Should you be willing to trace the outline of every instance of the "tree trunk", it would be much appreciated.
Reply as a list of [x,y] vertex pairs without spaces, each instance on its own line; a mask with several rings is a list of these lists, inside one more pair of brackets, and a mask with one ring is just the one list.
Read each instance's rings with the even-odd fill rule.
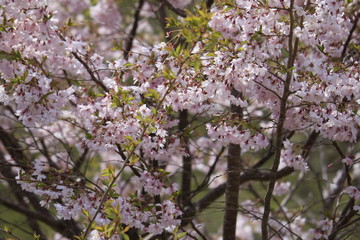
[[[241,160],[240,156],[241,152],[240,145],[230,144],[228,151],[227,181],[226,186],[226,193],[225,208],[225,213],[223,225],[223,240],[236,240],[236,228],[238,205],[238,199],[240,182]],[[231,105],[231,112],[241,118],[242,118],[242,110],[240,106]],[[233,89],[232,94],[236,97],[240,97],[240,93]]]

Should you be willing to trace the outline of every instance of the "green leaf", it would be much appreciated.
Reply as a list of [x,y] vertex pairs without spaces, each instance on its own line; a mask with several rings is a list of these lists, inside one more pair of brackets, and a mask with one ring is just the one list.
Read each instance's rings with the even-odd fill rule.
[[175,52],[175,57],[176,57],[181,54],[181,50],[182,50],[181,44],[177,44],[179,45],[176,47],[174,54]]
[[112,101],[113,99],[114,106],[118,107],[122,106],[122,102],[119,97],[115,96],[112,96]]
[[157,116],[157,110],[155,108],[151,108],[151,112],[152,111],[154,116]]
[[12,61],[21,60],[21,55],[19,51],[14,51],[10,53],[8,53],[4,51],[0,51],[0,60],[5,59],[9,61]]
[[123,42],[122,41],[116,42],[118,41],[113,40],[113,47],[110,49],[114,51],[118,50],[122,50],[123,48]]
[[99,0],[91,0],[91,4],[92,6],[97,5],[98,1]]
[[35,240],[39,240],[40,239],[40,235],[35,233],[36,232],[33,233],[34,239]]
[[289,52],[286,50],[288,49],[282,48],[281,51],[283,57],[288,58],[289,56]]
[[145,97],[152,98],[156,100],[160,99],[160,94],[154,89],[150,89],[152,88],[148,89],[148,91],[145,95]]
[[262,28],[260,28],[260,30],[256,32],[250,37],[251,41],[255,41],[259,43],[259,44],[263,42],[264,40],[263,41],[263,36],[264,34],[262,32]]
[[316,45],[319,50],[320,51],[325,54],[324,49],[325,48],[324,45],[320,45],[318,44]]
[[124,239],[125,240],[130,240],[129,236],[128,235],[123,233],[122,235]]
[[89,134],[91,133],[85,132],[85,134],[86,138],[90,140],[94,139],[93,135]]
[[44,13],[43,17],[43,21],[46,22],[52,18],[53,16],[53,15],[51,12],[49,15],[45,15]]
[[39,99],[38,103],[42,103],[43,99],[44,100],[50,95],[54,93],[52,90],[51,92],[49,92],[44,95]]
[[4,226],[4,231],[8,233],[11,233],[11,230],[6,226]]
[[132,155],[132,156],[130,160],[129,165],[133,165],[137,163],[138,162],[140,158],[136,155]]
[[77,24],[73,21],[72,21],[71,17],[70,17],[67,22],[66,25],[69,27],[73,26],[77,26]]
[[183,232],[179,234],[178,233],[177,238],[179,238],[179,239],[183,237],[187,234],[187,232]]
[[134,141],[133,137],[129,136],[125,136],[125,138],[131,141]]

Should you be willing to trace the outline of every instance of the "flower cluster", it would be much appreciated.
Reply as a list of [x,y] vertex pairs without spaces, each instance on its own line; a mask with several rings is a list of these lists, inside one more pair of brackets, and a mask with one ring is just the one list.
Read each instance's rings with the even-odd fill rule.
[[240,130],[234,126],[229,126],[225,124],[222,125],[212,126],[209,123],[205,126],[207,127],[208,135],[214,140],[221,142],[224,146],[231,144],[237,144],[241,146],[243,152],[249,151],[247,150],[252,149],[257,152],[260,149],[264,148],[268,145],[268,141],[266,137],[260,133],[253,134],[248,130]]
[[293,149],[293,144],[287,139],[283,142],[284,148],[284,149],[281,153],[281,158],[280,160],[283,165],[294,168],[296,170],[305,172],[308,171],[308,166],[307,164],[301,155],[296,155],[295,151]]
[[179,209],[174,202],[167,200],[161,203],[153,204],[146,202],[141,203],[145,206],[140,207],[131,199],[126,199],[119,197],[113,202],[113,206],[120,208],[121,222],[129,226],[134,227],[142,231],[148,232],[157,235],[170,228],[180,224],[181,221],[177,218],[183,214]]
[[350,197],[355,199],[356,200],[360,200],[360,192],[357,188],[353,186],[350,186],[348,187],[342,192],[349,195]]
[[144,191],[148,193],[149,194],[155,195],[159,195],[163,193],[170,195],[171,195],[177,191],[178,191],[178,187],[176,183],[173,183],[170,187],[166,188],[165,187],[164,183],[160,180],[160,174],[159,172],[151,173],[146,171],[141,174],[141,175],[139,179],[140,186],[144,188]]
[[291,183],[289,182],[276,182],[273,193],[276,196],[281,196],[289,192],[290,190]]
[[[160,234],[164,231],[180,224],[180,220],[178,218],[183,214],[173,201],[169,200],[164,200],[163,202],[151,203],[146,198],[157,195],[161,193],[171,195],[178,191],[177,185],[173,184],[166,188],[164,183],[160,181],[159,177],[160,173],[155,173],[143,172],[139,180],[140,184],[144,189],[144,193],[137,196],[132,194],[129,198],[119,197],[113,199],[109,198],[108,200],[113,208],[120,210],[121,223],[131,227],[135,227],[139,230],[155,234]],[[25,191],[32,192],[42,197],[43,199],[40,204],[45,207],[49,207],[53,203],[59,217],[65,220],[76,219],[83,215],[92,218],[96,215],[95,221],[100,227],[111,223],[110,219],[107,215],[106,209],[97,214],[101,201],[101,195],[95,192],[89,192],[76,188],[76,185],[71,185],[67,184],[63,180],[55,185],[47,185],[43,180],[47,178],[44,173],[48,166],[41,159],[37,159],[34,165],[34,169],[30,177],[25,174],[19,173],[17,181]],[[36,181],[31,176],[37,177]],[[75,188],[77,193],[74,192]]]
[[336,0],[329,0],[325,1],[321,0],[316,0],[313,4],[314,9],[312,9],[313,13],[307,12],[306,7],[300,6],[296,6],[296,13],[303,18],[303,24],[295,29],[294,33],[302,42],[309,46],[321,46],[321,51],[338,58],[341,54],[342,48],[342,43],[348,35],[351,23],[349,18],[345,17],[345,7],[343,4],[339,4]]
[[268,2],[269,6],[256,1],[236,1],[236,4],[228,8],[213,8],[214,15],[209,24],[213,29],[220,32],[224,38],[232,40],[235,44],[234,48],[235,56],[221,52],[216,55],[212,69],[213,73],[209,78],[222,76],[226,82],[230,83],[247,98],[259,102],[264,102],[271,110],[276,120],[279,114],[279,106],[286,76],[285,71],[276,71],[276,65],[284,68],[289,58],[289,53],[284,51],[288,46],[289,25],[285,23],[284,18],[288,18],[290,14],[296,15],[294,35],[307,47],[300,48],[295,57],[294,72],[290,87],[291,93],[288,98],[288,116],[285,122],[286,129],[295,130],[312,128],[325,137],[333,140],[348,141],[355,141],[359,123],[359,117],[354,111],[352,102],[359,99],[359,69],[354,66],[343,67],[340,59],[334,61],[334,57],[338,58],[343,49],[340,47],[346,39],[351,25],[349,18],[344,15],[344,4],[336,1],[310,1],[306,6],[300,3],[295,3],[293,11],[289,9],[290,1],[283,1],[279,3]]
[[318,227],[319,226],[316,230],[312,229],[309,231],[312,232],[316,240],[317,239],[328,239],[328,237],[330,234],[333,228],[333,221],[327,218],[328,219],[322,220],[318,223]]
[[[360,199],[360,192],[357,188],[353,186],[350,186],[346,188],[343,192],[344,193],[348,195],[349,195],[349,197],[357,201],[359,201]],[[353,208],[353,210],[358,211],[356,212],[360,213],[360,205],[355,205]]]

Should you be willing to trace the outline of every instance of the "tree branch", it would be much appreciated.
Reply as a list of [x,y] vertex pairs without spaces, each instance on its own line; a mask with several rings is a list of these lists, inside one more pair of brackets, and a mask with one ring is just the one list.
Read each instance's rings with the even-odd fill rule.
[[103,82],[96,78],[93,72],[89,66],[77,53],[73,52],[72,51],[72,55],[82,64],[89,74],[93,82],[94,82],[98,85],[106,92],[108,92],[109,91],[107,87],[105,86]]
[[184,18],[188,16],[187,15],[185,11],[181,9],[177,8],[176,8],[167,1],[165,0],[165,3],[166,5],[169,9],[170,10],[179,16]]
[[[274,174],[270,171],[266,170],[248,169],[243,171],[240,175],[240,177],[239,181],[240,185],[250,181],[268,181],[272,178]],[[194,204],[197,210],[200,212],[204,210],[210,205],[217,199],[222,196],[225,192],[226,187],[226,183],[222,183],[224,184],[221,184],[217,187],[213,189],[196,203]],[[294,172],[294,168],[286,167],[277,172],[276,177],[278,179],[282,178],[289,175],[293,172]]]
[[[226,183],[223,183],[216,187],[217,188],[212,189],[203,197],[197,202],[194,205],[197,211],[200,212],[206,209],[215,201],[222,196],[225,192],[226,187]],[[269,181],[273,174],[271,171],[265,170],[260,170],[252,168],[243,171],[240,175],[240,185],[245,183],[249,181]],[[315,143],[317,138],[319,134],[314,131],[309,136],[307,141],[303,147],[302,156],[306,159],[311,151],[312,148]],[[294,168],[286,167],[277,172],[276,176],[276,180],[284,177],[289,175],[294,172]],[[186,225],[189,221],[185,220],[183,225]],[[196,213],[193,214],[192,218],[194,218]]]
[[191,193],[192,196],[190,197],[194,197],[195,195],[203,190],[204,190],[205,187],[207,187],[210,181],[210,178],[214,171],[216,166],[220,159],[222,155],[225,150],[225,147],[222,147],[219,153],[217,154],[214,162],[207,173],[207,174],[203,180],[201,184],[199,184],[197,188],[193,191]]
[[48,214],[44,214],[38,211],[35,212],[26,207],[16,204],[9,200],[0,197],[0,203],[9,208],[20,213],[25,215],[30,218],[38,220],[44,223],[58,231],[63,235],[68,238],[72,238],[80,233],[80,232],[77,228],[76,230],[72,227],[70,227],[69,221],[59,221],[52,218],[52,215]]
[[138,5],[135,12],[134,17],[134,22],[132,28],[130,32],[129,37],[126,42],[126,46],[124,52],[124,57],[127,61],[128,58],[133,45],[133,41],[134,41],[138,26],[138,25],[140,18],[140,13],[145,1],[146,0],[139,0]]
[[341,59],[345,59],[343,58],[345,57],[348,46],[352,38],[352,36],[357,27],[357,23],[358,23],[360,17],[360,13],[358,13],[355,17],[352,28],[350,30],[349,34],[345,43],[344,44],[341,56]]
[[277,173],[280,162],[281,150],[283,143],[284,136],[283,135],[283,127],[286,119],[287,105],[287,100],[290,94],[290,85],[292,78],[292,71],[290,70],[294,65],[295,60],[297,52],[298,44],[298,38],[295,38],[294,42],[293,38],[295,22],[293,10],[294,6],[294,0],[291,0],[290,3],[289,16],[290,14],[290,30],[288,42],[288,46],[290,55],[288,59],[287,66],[288,71],[287,73],[282,96],[280,103],[280,112],[276,132],[275,155],[273,164],[272,169],[273,174],[272,178],[269,183],[265,198],[263,217],[261,222],[262,240],[268,240],[268,223],[271,210],[271,201],[275,185],[277,178]]

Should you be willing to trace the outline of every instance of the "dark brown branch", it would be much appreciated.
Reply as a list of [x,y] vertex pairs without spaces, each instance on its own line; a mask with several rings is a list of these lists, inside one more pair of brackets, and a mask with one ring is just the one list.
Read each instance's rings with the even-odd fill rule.
[[[11,166],[7,164],[6,165],[6,161],[2,152],[0,152],[0,172],[2,176],[4,176],[7,181],[9,187],[12,192],[13,192],[16,199],[20,205],[26,208],[30,208],[29,204],[25,202],[24,197],[25,196],[19,185],[15,182],[15,175],[11,170]],[[46,240],[46,238],[41,229],[36,221],[33,221],[33,218],[30,216],[26,216],[28,221],[27,221],[30,227],[34,231],[39,235],[41,240]],[[38,202],[37,197],[35,200],[36,204]]]
[[[345,239],[349,239],[348,237],[353,234],[360,232],[356,229],[359,229],[359,225],[358,224],[354,226],[353,226],[356,222],[360,221],[360,217],[357,218],[344,224],[340,227],[336,227],[330,235],[329,238],[330,240],[330,237],[334,237],[331,235],[336,235],[337,237],[337,233],[338,233],[345,228],[351,226],[352,224],[352,228],[351,230],[347,233],[342,234],[343,236],[339,236],[338,239]],[[345,235],[347,235],[347,238],[344,238]],[[350,231],[351,234],[349,235],[347,234],[349,234]],[[355,231],[356,230],[358,231]]]
[[80,168],[81,168],[86,159],[87,154],[89,151],[90,150],[86,147],[84,150],[83,154],[79,157],[75,163],[75,164],[73,168],[73,170],[75,173],[79,173],[80,172]]
[[36,211],[40,211],[44,213],[49,213],[46,209],[41,207],[39,203],[39,200],[36,195],[30,192],[25,192],[21,189],[20,185],[17,184],[15,178],[15,174],[11,171],[11,167],[9,165],[7,166],[3,155],[0,151],[0,165],[1,165],[0,169],[0,173],[4,176],[8,183],[10,188],[14,194],[18,199],[22,199],[25,197],[27,197],[29,201],[32,205],[33,207]]
[[[203,211],[217,199],[222,196],[225,192],[226,187],[226,183],[224,183],[213,189],[196,203],[194,204],[199,212]],[[240,185],[250,181],[268,181],[272,178],[273,174],[272,172],[267,170],[248,169],[246,170],[240,174]],[[290,167],[286,167],[278,171],[276,175],[277,179],[280,179],[291,174],[294,170],[294,169]]]
[[345,57],[348,46],[352,38],[352,36],[357,27],[357,23],[358,23],[360,17],[360,13],[358,13],[355,18],[353,24],[352,28],[350,30],[349,34],[345,43],[344,44],[341,56],[342,60]]
[[[46,216],[46,218],[43,222],[47,224],[55,229],[59,230],[66,235],[71,238],[75,234],[79,234],[80,231],[76,225],[71,221],[60,221],[58,222],[48,210],[40,206],[38,197],[34,194],[30,192],[23,191],[20,186],[16,183],[15,178],[16,175],[11,171],[10,166],[6,168],[6,161],[1,151],[0,154],[0,169],[1,173],[7,180],[9,186],[17,199],[22,201],[26,196],[34,211],[28,212],[23,211],[23,209],[30,211],[31,207],[30,209],[27,205],[17,205],[6,199],[1,199],[0,203],[14,210],[26,215],[27,218],[34,219],[34,215]],[[14,161],[24,170],[29,169],[31,165],[30,160],[24,153],[23,148],[19,145],[18,141],[14,136],[7,132],[0,126],[0,140],[6,150],[11,156]],[[58,225],[63,223],[64,227],[60,229]],[[34,223],[32,227],[36,227]]]
[[271,202],[276,181],[278,179],[276,175],[278,171],[279,163],[280,165],[281,149],[283,144],[284,134],[284,129],[283,129],[286,118],[287,106],[287,101],[290,94],[290,84],[292,80],[292,71],[290,71],[294,65],[295,59],[298,51],[299,39],[294,37],[295,17],[293,12],[294,4],[294,0],[291,0],[290,3],[289,15],[290,19],[290,27],[288,41],[288,50],[290,54],[287,63],[287,68],[288,70],[280,103],[280,110],[279,117],[277,125],[276,133],[275,154],[272,168],[271,170],[274,174],[271,179],[268,186],[264,202],[265,202],[264,207],[263,217],[261,223],[262,240],[268,240],[268,223],[271,210]]
[[[348,203],[344,210],[340,219],[336,224],[336,225],[331,234],[330,234],[328,239],[330,240],[334,240],[335,239],[338,232],[346,226],[349,222],[357,213],[354,209],[353,211],[354,201],[354,199],[351,199]],[[345,213],[348,212],[347,214]]]
[[[15,223],[11,221],[7,221],[6,219],[2,218],[0,218],[0,222],[6,223],[5,224],[5,226],[12,226],[16,228],[18,230],[22,231],[24,233],[33,237],[33,232],[32,232],[27,229],[26,229],[18,224],[18,222]],[[0,230],[0,231],[4,232],[1,230]],[[17,237],[16,239],[18,239]],[[20,240],[22,240],[21,238]]]
[[[347,166],[346,165],[344,171],[346,175],[347,184],[350,186],[351,184],[351,176],[349,172],[349,167]],[[342,151],[338,145],[337,142],[333,141],[332,144],[333,142],[333,146],[334,146],[341,157],[343,160],[346,156]]]
[[171,39],[170,29],[167,28],[167,20],[166,20],[168,16],[167,15],[164,4],[162,3],[161,3],[159,8],[157,12],[157,16],[160,24],[164,32],[165,38],[165,39],[168,43]]
[[[264,164],[272,157],[273,157],[273,156],[275,152],[275,147],[274,149],[273,145],[271,141],[268,153],[263,157],[254,165],[251,167],[254,169],[256,169],[260,167]],[[294,135],[294,131],[291,132],[285,137],[289,139]]]
[[86,69],[92,80],[94,82],[98,85],[106,92],[108,92],[109,91],[107,87],[98,79],[95,76],[93,72],[89,66],[77,53],[73,52],[72,53],[72,54],[84,67]]
[[206,7],[209,12],[214,2],[214,0],[207,0],[206,3]]
[[197,229],[197,228],[193,222],[194,221],[190,221],[190,223],[192,227],[195,231],[203,240],[207,240],[206,236],[205,235],[201,233],[201,231]]
[[0,140],[12,158],[16,161],[18,165],[22,166],[22,168],[26,169],[29,162],[29,158],[24,154],[23,149],[19,144],[17,140],[10,134],[7,132],[0,126]]
[[126,154],[125,156],[124,151],[120,145],[120,144],[117,143],[116,145],[117,147],[117,151],[116,151],[121,157],[125,162],[126,159]]
[[124,58],[127,59],[128,59],[130,52],[133,46],[133,42],[135,38],[140,18],[140,13],[145,1],[146,0],[139,0],[138,5],[135,12],[134,17],[134,22],[128,38],[126,42],[126,45],[124,51]]
[[305,159],[307,159],[310,153],[312,148],[316,141],[319,135],[319,133],[315,131],[313,131],[308,138],[308,139],[304,146],[303,145],[303,150],[301,154],[301,156]]
[[38,211],[34,211],[26,207],[13,203],[13,202],[2,197],[0,197],[0,203],[9,208],[20,213],[25,215],[30,218],[35,219],[44,223],[56,230],[66,237],[71,238],[72,238],[80,233],[80,232],[77,228],[75,232],[74,230],[75,229],[71,226],[70,221],[63,221],[55,220],[52,216],[51,214],[42,214],[44,213]]
[[330,212],[333,207],[334,202],[337,196],[342,192],[344,185],[345,182],[347,178],[347,174],[345,166],[344,169],[340,177],[336,183],[336,187],[329,195],[327,199],[325,199],[324,205],[324,209],[326,212]]
[[181,9],[176,8],[167,1],[165,1],[166,5],[169,9],[170,10],[179,16],[184,18],[188,16],[187,15],[185,11]]
[[[212,203],[222,196],[225,192],[226,187],[226,183],[224,183],[211,190],[207,194],[196,203],[194,205],[199,213],[209,207]],[[240,185],[245,183],[249,181],[269,181],[272,176],[272,172],[265,170],[258,170],[253,168],[246,170],[240,174]],[[302,155],[305,160],[311,151],[312,148],[315,143],[317,138],[319,134],[317,132],[313,131],[310,135],[308,139],[303,148]],[[295,170],[292,168],[286,167],[277,172],[276,177],[278,179],[280,179],[291,174]]]
[[260,167],[264,164],[273,156],[275,152],[274,152],[273,148],[270,148],[269,152],[255,164],[255,165],[251,168],[256,169]]
[[346,157],[345,155],[340,148],[337,143],[338,142],[333,141],[332,143],[335,148],[341,157],[342,159]]
[[[14,238],[10,238],[11,239],[22,240],[18,237],[16,236],[18,235],[16,235],[10,231],[0,228],[0,232],[2,232],[6,235],[9,235],[13,237]],[[8,238],[4,238],[5,240],[10,239]]]
[[199,184],[197,188],[193,191],[191,193],[192,196],[190,197],[193,197],[198,193],[204,190],[208,185],[210,181],[210,178],[214,171],[216,166],[220,159],[222,155],[225,150],[225,147],[222,147],[219,153],[217,154],[214,162],[207,173],[207,174],[203,180],[201,184]]

